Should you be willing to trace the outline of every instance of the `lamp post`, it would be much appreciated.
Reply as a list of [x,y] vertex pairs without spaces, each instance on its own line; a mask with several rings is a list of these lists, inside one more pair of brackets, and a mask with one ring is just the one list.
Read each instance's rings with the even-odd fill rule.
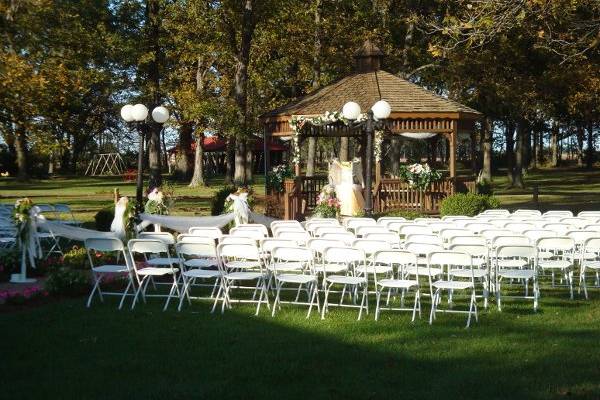
[[349,102],[344,105],[342,112],[343,116],[347,119],[354,122],[353,128],[364,128],[364,133],[366,137],[366,156],[365,199],[364,211],[367,216],[371,215],[373,210],[372,187],[373,144],[375,130],[385,128],[385,121],[389,116],[391,112],[391,106],[384,100],[378,100],[366,114],[366,120],[357,121],[362,113],[359,104],[353,102]]
[[[139,134],[138,157],[136,188],[136,212],[139,214],[143,209],[143,167],[144,145],[145,136],[147,129],[147,119],[149,111],[145,105],[141,104],[131,105],[127,104],[121,108],[121,116],[124,121],[128,123],[136,121]],[[155,107],[151,114],[153,121],[162,125],[168,120],[169,116],[168,109],[162,106]]]

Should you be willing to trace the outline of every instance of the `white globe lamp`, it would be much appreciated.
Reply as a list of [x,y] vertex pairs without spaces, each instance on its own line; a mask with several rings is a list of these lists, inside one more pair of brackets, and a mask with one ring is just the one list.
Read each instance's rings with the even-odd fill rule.
[[380,100],[373,105],[371,109],[373,112],[374,117],[379,120],[385,119],[389,117],[391,113],[391,107],[389,103],[384,100]]
[[361,110],[360,105],[355,102],[350,101],[352,102],[348,102],[343,106],[342,113],[345,118],[349,120],[356,120],[360,116]]
[[132,109],[132,115],[134,119],[134,120],[139,122],[143,121],[147,118],[148,114],[148,110],[146,106],[142,104],[136,104]]
[[159,106],[155,108],[154,108],[152,112],[152,117],[155,122],[162,124],[166,122],[169,118],[169,112],[167,108],[163,106]]
[[120,114],[122,119],[126,122],[131,122],[134,120],[133,113],[133,106],[129,104],[127,104],[121,108]]

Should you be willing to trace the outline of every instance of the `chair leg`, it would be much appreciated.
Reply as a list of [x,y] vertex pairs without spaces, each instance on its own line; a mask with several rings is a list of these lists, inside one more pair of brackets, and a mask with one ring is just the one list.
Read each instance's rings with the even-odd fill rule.
[[432,297],[432,301],[430,315],[429,323],[430,325],[432,324],[435,317],[435,312],[437,305],[437,298],[439,295],[439,288]]
[[191,281],[184,277],[183,280],[184,280],[182,290],[182,294],[180,297],[180,299],[178,307],[178,311],[181,311],[182,305],[185,298],[187,296],[189,301],[189,288]]
[[325,296],[323,306],[321,312],[321,317],[322,321],[325,317],[325,313],[329,310],[327,310],[328,306],[328,297],[330,289],[332,284],[331,284],[325,287]]
[[[358,318],[357,320],[360,320],[362,315],[363,307],[367,307],[366,308],[366,313],[368,313],[368,304],[365,306],[365,301],[367,297],[368,284],[366,282],[364,285],[363,293],[360,306]],[[357,288],[358,290],[358,285]]]
[[223,291],[224,281],[222,278],[221,281],[219,283],[219,287],[216,294],[212,309],[211,308],[211,313],[215,313],[214,312],[218,304],[219,299],[224,290]]
[[138,288],[135,294],[132,304],[131,309],[133,310],[137,301],[138,298],[144,287],[147,283],[148,281],[147,276],[144,276],[140,281],[139,287]]
[[101,277],[97,277],[94,273],[94,277],[95,283],[91,292],[90,293],[86,306],[88,309],[91,305],[91,302],[95,291],[99,289],[99,285],[100,283]]
[[129,291],[130,286],[131,287],[135,290],[133,282],[133,281],[130,276],[129,279],[129,281],[127,286],[121,298],[118,308],[119,310],[122,309],[124,302]]
[[379,314],[380,310],[380,305],[381,289],[378,288],[376,291],[376,308],[374,318],[376,322],[378,319]]
[[[417,308],[417,305],[420,301],[420,296],[418,288],[415,292],[413,308],[412,317],[411,322],[414,322],[415,320]],[[420,313],[420,304],[419,306],[419,315]]]
[[280,292],[282,285],[282,283],[278,282],[276,284],[276,294],[275,299],[273,304],[272,313],[272,317],[274,317],[276,312],[276,310],[280,300]]
[[308,311],[306,318],[308,319],[310,316],[314,302],[316,301],[318,310],[320,309],[319,302],[317,287],[317,282],[313,282],[310,286],[312,294]]

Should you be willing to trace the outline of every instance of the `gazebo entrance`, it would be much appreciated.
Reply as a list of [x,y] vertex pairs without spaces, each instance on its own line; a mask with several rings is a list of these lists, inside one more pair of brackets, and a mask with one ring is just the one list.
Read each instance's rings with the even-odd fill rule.
[[[366,134],[335,120],[330,123],[316,124],[311,122],[341,109],[346,102],[353,101],[359,104],[362,110],[367,110],[379,100],[386,100],[391,107],[391,112],[376,143],[373,194],[373,212],[382,212],[397,209],[413,210],[431,214],[438,213],[441,200],[455,192],[475,190],[475,178],[470,176],[458,177],[456,166],[457,140],[459,133],[471,135],[475,129],[475,122],[483,116],[478,111],[430,92],[419,86],[380,69],[383,53],[368,40],[355,54],[356,66],[355,72],[296,101],[262,115],[261,120],[265,128],[265,144],[277,137],[287,139],[299,146],[307,137],[344,137],[353,138],[360,144],[362,160],[366,158],[365,150]],[[381,156],[377,157],[377,145],[381,146],[382,138],[397,135],[414,139],[428,140],[433,147],[445,140],[448,156],[448,175],[423,190],[414,188],[410,184],[383,172]],[[296,177],[285,181],[284,190],[280,198],[283,210],[281,217],[288,219],[302,219],[309,215],[316,203],[316,199],[321,190],[328,182],[327,175],[302,176],[300,157],[295,157],[294,168]],[[266,151],[265,170],[271,170],[270,158]],[[370,166],[363,162],[367,175],[371,170]],[[298,125],[299,118],[305,123]]]

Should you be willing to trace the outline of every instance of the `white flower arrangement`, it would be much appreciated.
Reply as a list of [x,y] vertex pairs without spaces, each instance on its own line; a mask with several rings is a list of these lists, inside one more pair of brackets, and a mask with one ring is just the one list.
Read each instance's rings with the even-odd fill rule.
[[417,163],[406,166],[401,166],[398,175],[412,187],[422,190],[424,190],[430,186],[430,184],[440,179],[442,175],[440,172],[433,169],[427,164],[422,164]]

